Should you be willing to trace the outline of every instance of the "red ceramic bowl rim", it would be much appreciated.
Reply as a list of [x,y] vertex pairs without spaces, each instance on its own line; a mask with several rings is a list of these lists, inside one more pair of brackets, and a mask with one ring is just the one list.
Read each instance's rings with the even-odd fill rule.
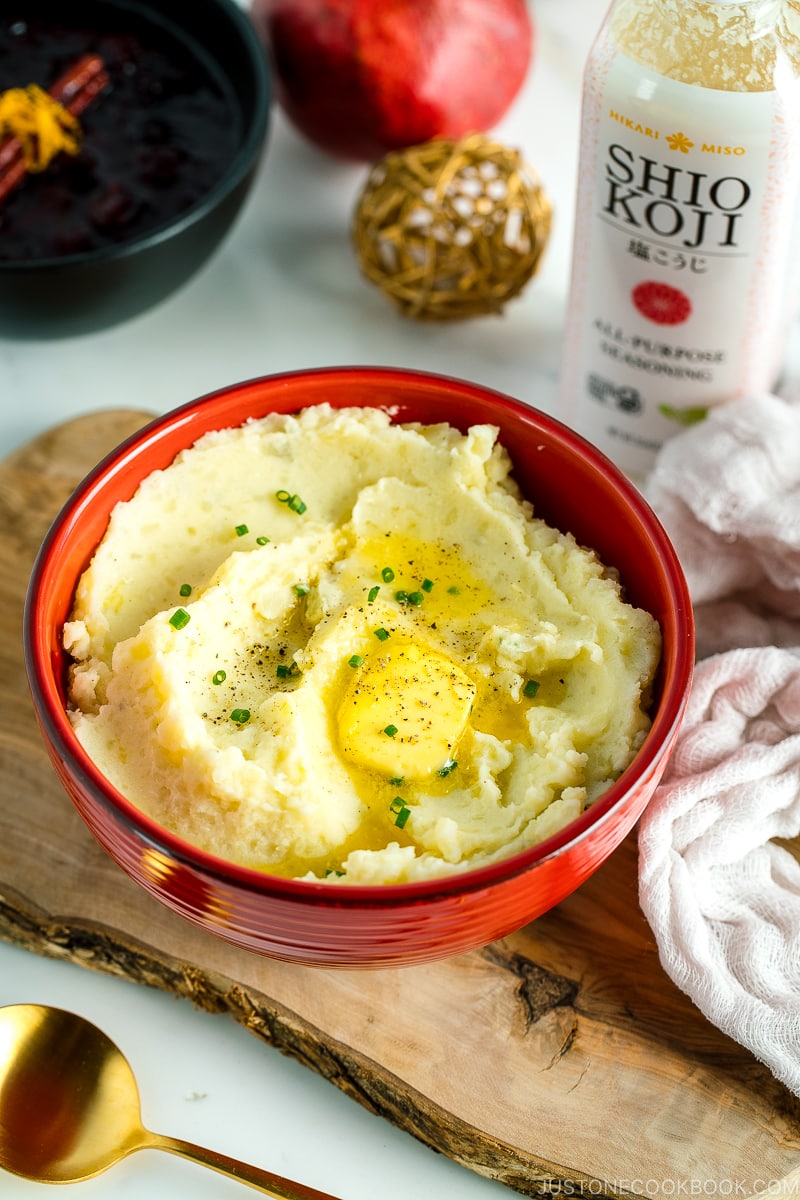
[[[105,456],[72,493],[53,522],[39,550],[30,579],[24,613],[24,650],[29,683],[46,736],[82,791],[90,793],[148,845],[219,882],[258,894],[341,908],[387,907],[481,890],[522,874],[572,844],[579,843],[608,819],[639,778],[647,778],[671,742],[686,706],[694,660],[694,625],[688,585],[669,537],[642,494],[604,454],[562,422],[508,395],[476,383],[436,373],[400,368],[346,366],[303,369],[263,376],[217,389],[154,418]],[[347,376],[375,386],[413,381],[491,400],[500,412],[510,413],[589,459],[593,468],[623,494],[649,538],[657,547],[672,591],[676,633],[684,632],[671,647],[672,661],[663,660],[664,686],[653,724],[633,762],[611,787],[576,819],[550,837],[525,850],[486,865],[434,879],[387,885],[342,885],[283,878],[230,862],[190,844],[140,811],[109,783],[80,744],[69,721],[57,681],[43,652],[51,639],[40,607],[41,584],[52,572],[52,559],[95,494],[113,476],[126,469],[144,449],[157,444],[162,437],[191,422],[200,408],[223,399],[277,388],[289,381],[319,377]],[[135,475],[137,483],[156,467]],[[391,413],[393,404],[375,406]],[[220,420],[212,428],[228,427]]]

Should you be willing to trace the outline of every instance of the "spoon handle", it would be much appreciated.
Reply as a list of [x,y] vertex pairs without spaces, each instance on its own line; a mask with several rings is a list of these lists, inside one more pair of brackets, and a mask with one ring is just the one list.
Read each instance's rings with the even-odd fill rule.
[[218,1173],[232,1178],[279,1200],[337,1200],[332,1195],[288,1179],[264,1169],[246,1163],[184,1140],[148,1132],[147,1147],[170,1152],[210,1168]]

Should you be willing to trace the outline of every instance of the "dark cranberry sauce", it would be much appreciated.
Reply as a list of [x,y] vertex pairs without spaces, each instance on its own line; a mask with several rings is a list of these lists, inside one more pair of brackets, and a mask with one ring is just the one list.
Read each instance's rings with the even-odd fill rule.
[[95,250],[148,234],[194,206],[222,175],[236,153],[241,133],[241,117],[235,98],[202,48],[181,37],[150,10],[104,2],[53,4],[16,0],[9,15],[0,15],[0,91],[35,83],[46,90],[86,53],[99,54],[105,62],[110,84],[79,117],[83,135],[78,155],[59,154],[42,173],[30,174],[0,203],[0,260],[17,261],[59,257]]

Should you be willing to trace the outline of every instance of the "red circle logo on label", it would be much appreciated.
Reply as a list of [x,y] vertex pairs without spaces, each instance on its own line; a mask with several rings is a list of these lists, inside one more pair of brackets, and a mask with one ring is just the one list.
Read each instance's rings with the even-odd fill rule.
[[691,313],[692,307],[689,297],[679,289],[657,281],[644,281],[636,286],[631,293],[632,301],[641,315],[652,322],[663,325],[677,325],[687,320]]

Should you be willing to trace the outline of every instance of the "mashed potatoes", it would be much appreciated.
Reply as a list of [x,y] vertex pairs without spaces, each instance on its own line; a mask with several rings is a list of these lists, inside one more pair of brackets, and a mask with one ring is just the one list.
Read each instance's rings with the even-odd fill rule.
[[624,603],[617,583],[592,553],[538,520],[510,477],[510,463],[493,427],[395,426],[381,410],[334,410],[322,404],[293,417],[273,416],[205,436],[114,510],[105,538],[81,581],[64,637],[71,658],[71,715],[80,740],[115,787],[161,824],[222,857],[278,874],[354,883],[391,883],[441,876],[507,856],[551,835],[593,802],[627,766],[646,735],[649,687],[660,655],[660,633],[653,617]]

